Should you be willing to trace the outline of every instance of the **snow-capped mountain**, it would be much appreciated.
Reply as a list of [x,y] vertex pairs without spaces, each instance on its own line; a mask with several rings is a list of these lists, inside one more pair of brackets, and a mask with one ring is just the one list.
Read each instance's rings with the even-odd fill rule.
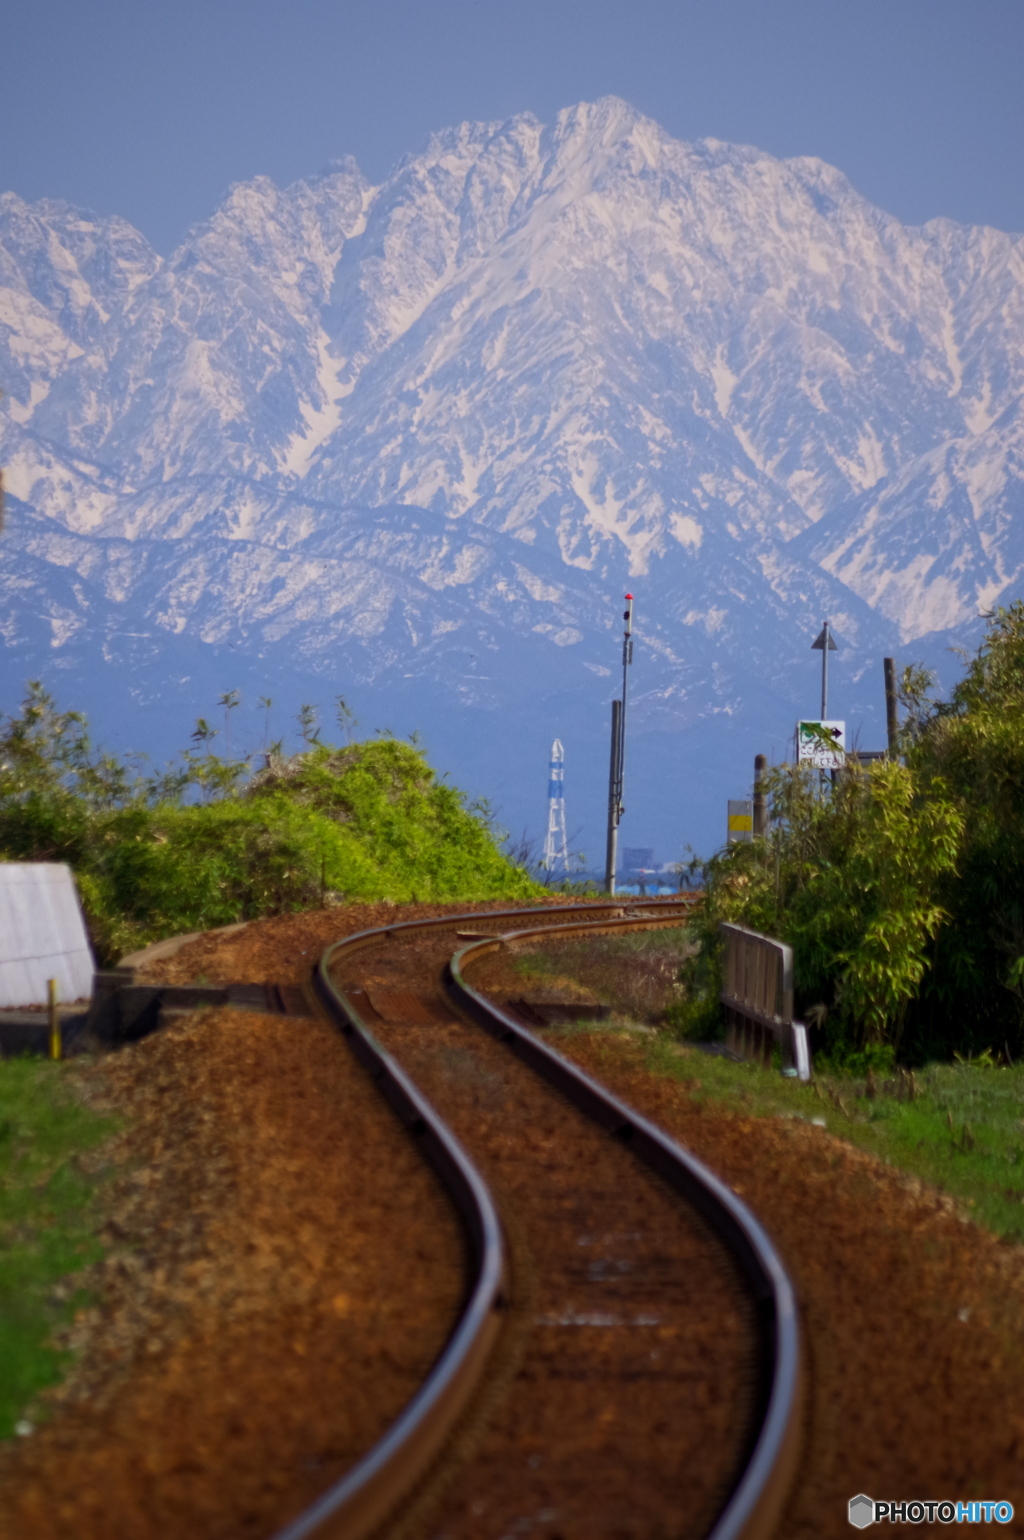
[[[323,695],[329,680],[377,719],[423,726],[438,758],[461,759],[469,785],[494,792],[509,823],[541,821],[546,742],[558,732],[567,741],[571,812],[574,737],[587,768],[576,816],[598,840],[604,723],[616,679],[620,592],[635,590],[641,643],[633,676],[639,820],[630,836],[668,848],[691,825],[706,849],[718,836],[720,800],[742,792],[755,750],[784,747],[795,713],[816,707],[811,638],[826,613],[843,640],[833,706],[877,736],[881,654],[934,658],[949,641],[976,635],[978,613],[1018,593],[1024,560],[1024,239],[940,220],[912,229],[866,203],[831,166],[711,141],[682,145],[616,98],[568,109],[549,127],[528,116],[446,130],[374,188],[349,160],[282,191],[265,178],[232,188],[221,209],[163,262],[133,228],[56,203],[0,199],[0,447],[10,514],[2,548],[7,707],[31,672],[67,671],[60,693],[96,708],[103,686],[178,712],[177,742],[216,690],[279,679]],[[706,797],[715,826],[686,822],[664,766],[690,767],[689,807]]]

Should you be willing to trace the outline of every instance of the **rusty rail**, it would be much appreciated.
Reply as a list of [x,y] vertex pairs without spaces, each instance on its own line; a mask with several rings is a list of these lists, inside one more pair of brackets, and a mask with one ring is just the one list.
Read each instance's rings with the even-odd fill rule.
[[[491,1195],[465,1150],[406,1074],[375,1039],[352,998],[334,984],[330,971],[337,958],[406,932],[518,919],[528,914],[623,912],[624,904],[619,900],[419,919],[357,933],[330,946],[317,963],[312,980],[319,999],[408,1130],[413,1134],[455,1203],[469,1238],[473,1269],[468,1300],[453,1333],[418,1393],[374,1448],[306,1510],[277,1533],[273,1540],[306,1540],[315,1535],[357,1540],[372,1534],[430,1467],[464,1410],[482,1376],[500,1326],[506,1266],[501,1229]],[[644,908],[671,908],[675,924],[695,899],[690,894],[681,899],[651,900]]]
[[[538,916],[577,915],[588,917],[500,933],[461,948],[446,971],[449,990],[458,1005],[658,1173],[702,1213],[737,1259],[754,1299],[760,1338],[761,1380],[758,1413],[743,1468],[708,1540],[769,1540],[790,1486],[798,1451],[801,1357],[794,1293],[781,1262],[757,1219],[731,1190],[682,1147],[538,1039],[514,1017],[465,982],[464,967],[501,945],[543,936],[610,932],[680,924],[695,897],[681,899],[643,901],[628,906],[616,901],[464,915],[405,922],[359,933],[329,947],[315,967],[314,982],[319,998],[422,1147],[456,1201],[470,1237],[475,1268],[468,1306],[423,1387],[378,1445],[310,1508],[277,1534],[274,1540],[304,1540],[315,1535],[360,1540],[374,1531],[421,1478],[440,1451],[481,1378],[499,1326],[505,1268],[500,1228],[493,1202],[465,1151],[404,1073],[374,1039],[351,996],[333,982],[330,972],[339,957],[407,932]],[[649,911],[643,914],[622,914],[625,907]]]
[[332,1535],[357,1540],[373,1532],[401,1498],[429,1467],[461,1413],[480,1378],[499,1329],[507,1264],[500,1224],[489,1190],[461,1145],[412,1082],[373,1037],[353,1007],[318,968],[315,988],[355,1052],[434,1168],[456,1204],[470,1242],[474,1272],[468,1300],[453,1333],[422,1386],[387,1433],[356,1466],[278,1534],[275,1540],[301,1540],[314,1535]]
[[449,964],[449,987],[454,999],[488,1031],[596,1122],[625,1143],[635,1156],[670,1184],[699,1211],[738,1260],[754,1299],[760,1336],[761,1370],[755,1429],[740,1476],[708,1536],[708,1540],[769,1540],[774,1534],[797,1467],[800,1438],[802,1355],[795,1294],[783,1264],[759,1221],[735,1193],[691,1153],[538,1038],[510,1014],[465,981],[465,967],[507,943],[568,933],[624,930],[673,923],[641,918],[522,930],[470,944],[459,951]]

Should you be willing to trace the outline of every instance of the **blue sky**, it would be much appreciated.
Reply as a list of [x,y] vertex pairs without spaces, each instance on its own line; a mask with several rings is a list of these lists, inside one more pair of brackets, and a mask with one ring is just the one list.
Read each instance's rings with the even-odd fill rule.
[[431,130],[468,118],[501,119],[527,109],[549,122],[561,106],[618,93],[685,140],[705,136],[754,144],[776,155],[814,154],[840,167],[863,194],[910,224],[939,215],[1024,231],[1024,0],[595,0],[196,0],[6,0],[2,32],[4,69],[0,101],[0,187],[30,199],[50,196],[128,218],[166,253],[192,223],[211,214],[231,182],[264,173],[285,184],[351,152],[371,179],[380,180],[402,154],[422,148]]

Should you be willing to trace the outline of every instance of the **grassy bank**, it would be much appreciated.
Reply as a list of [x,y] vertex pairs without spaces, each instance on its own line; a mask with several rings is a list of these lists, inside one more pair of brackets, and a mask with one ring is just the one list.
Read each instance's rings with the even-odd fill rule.
[[951,1194],[991,1231],[1014,1241],[1024,1240],[1024,1066],[1007,1067],[984,1061],[935,1063],[914,1071],[844,1073],[821,1064],[811,1085],[803,1085],[774,1071],[708,1054],[678,1039],[671,1025],[678,1011],[679,969],[694,952],[692,930],[682,929],[550,943],[524,952],[504,964],[527,994],[571,981],[613,1009],[612,1021],[552,1029],[545,1036],[568,1042],[574,1033],[627,1031],[641,1049],[648,1070],[689,1082],[695,1100],[711,1102],[744,1116],[800,1118]]
[[96,1180],[81,1169],[80,1154],[99,1143],[115,1124],[86,1109],[75,1098],[70,1078],[77,1071],[67,1066],[25,1058],[0,1062],[0,1438],[12,1437],[23,1418],[33,1416],[33,1397],[59,1379],[66,1356],[49,1344],[53,1330],[70,1319],[84,1298],[73,1282],[75,1273],[100,1256],[93,1211]]
[[[973,1218],[993,1232],[1016,1242],[1024,1241],[1024,1066],[996,1067],[974,1064],[933,1064],[909,1077],[874,1077],[871,1087],[863,1076],[824,1073],[807,1086],[752,1064],[709,1055],[659,1032],[641,1031],[634,1035],[642,1041],[646,1067],[653,1072],[696,1083],[691,1093],[697,1101],[714,1103],[743,1116],[800,1118],[949,1193],[969,1210]],[[608,1030],[604,1024],[554,1029],[550,1036],[564,1041],[580,1030]]]
[[576,982],[609,1006],[616,1016],[643,1021],[661,1020],[682,994],[678,980],[682,965],[697,948],[687,927],[682,926],[656,930],[560,940],[552,938],[510,958],[508,964],[527,995],[533,987],[547,989],[566,979]]

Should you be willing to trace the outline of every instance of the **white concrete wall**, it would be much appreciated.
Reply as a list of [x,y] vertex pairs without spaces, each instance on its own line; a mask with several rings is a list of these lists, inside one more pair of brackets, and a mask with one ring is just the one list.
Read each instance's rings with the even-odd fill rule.
[[69,1002],[92,995],[94,963],[70,867],[60,864],[0,863],[0,1008],[46,1003],[48,978],[56,978],[60,1001]]

